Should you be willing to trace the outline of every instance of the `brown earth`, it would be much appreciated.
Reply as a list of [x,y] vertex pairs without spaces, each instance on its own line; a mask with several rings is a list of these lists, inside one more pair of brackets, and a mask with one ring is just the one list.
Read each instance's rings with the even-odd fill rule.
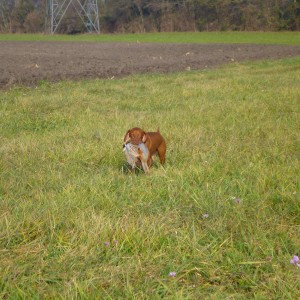
[[259,45],[237,44],[168,44],[146,43],[101,43],[79,42],[0,42],[0,88],[7,88],[15,84],[21,84],[33,86],[43,79],[53,82],[67,79],[74,80],[93,78],[115,78],[126,75],[140,73],[161,73],[188,70],[196,70],[216,67],[223,64],[248,60],[271,59],[300,55],[300,46]]

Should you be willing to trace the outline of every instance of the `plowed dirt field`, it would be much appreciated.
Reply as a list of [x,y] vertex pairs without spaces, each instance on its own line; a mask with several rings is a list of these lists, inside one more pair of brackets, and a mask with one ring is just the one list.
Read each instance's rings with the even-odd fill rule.
[[52,82],[63,80],[75,80],[91,78],[116,78],[131,74],[148,73],[163,73],[187,70],[198,70],[216,67],[228,63],[239,62],[247,60],[274,59],[292,56],[300,55],[300,46],[257,45],[241,44],[169,44],[147,43],[102,43],[80,42],[0,42],[0,88],[8,88],[15,84],[21,84],[29,86],[33,86],[43,79]]

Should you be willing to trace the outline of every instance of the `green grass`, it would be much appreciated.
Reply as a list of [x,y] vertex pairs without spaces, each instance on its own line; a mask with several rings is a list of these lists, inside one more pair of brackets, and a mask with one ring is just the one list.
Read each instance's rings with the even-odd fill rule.
[[[300,206],[299,197],[300,57],[278,61],[235,64],[215,70],[164,75],[140,75],[117,80],[100,80],[51,84],[43,82],[35,90],[19,87],[0,93],[0,172],[0,298],[7,299],[244,299],[300,299],[300,269],[290,264],[291,255],[300,254],[299,226],[300,222]],[[168,144],[166,167],[162,168],[157,161],[150,174],[128,174],[122,149],[122,139],[127,129],[133,126],[139,126],[147,130],[154,130],[159,126]],[[178,274],[173,278],[167,274],[173,270]],[[242,203],[236,203],[235,198],[240,198]]]
[[31,34],[0,34],[0,41],[78,41],[101,42],[148,42],[171,43],[242,43],[265,44],[277,44],[300,45],[300,32],[180,32],[175,33],[157,33],[135,34],[119,34],[81,35],[53,35]]

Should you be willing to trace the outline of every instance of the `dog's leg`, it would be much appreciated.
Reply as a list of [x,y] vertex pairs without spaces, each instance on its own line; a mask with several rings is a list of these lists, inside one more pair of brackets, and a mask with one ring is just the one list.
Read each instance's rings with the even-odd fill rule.
[[159,158],[160,158],[160,161],[162,165],[165,163],[166,146],[166,145],[165,141],[163,141],[159,146],[157,150]]
[[147,163],[148,162],[144,162],[143,160],[142,165],[143,169],[145,173],[149,173],[149,167]]
[[153,163],[153,160],[150,154],[147,161],[148,168],[149,167],[150,168],[151,167]]

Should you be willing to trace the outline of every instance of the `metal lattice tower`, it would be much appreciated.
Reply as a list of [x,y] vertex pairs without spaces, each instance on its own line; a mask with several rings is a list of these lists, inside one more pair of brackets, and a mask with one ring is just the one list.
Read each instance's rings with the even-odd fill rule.
[[73,5],[77,13],[85,25],[86,29],[90,32],[95,31],[100,34],[99,13],[97,0],[47,0],[48,4],[47,6],[46,23],[46,27],[48,27],[51,34],[55,33],[67,11],[71,5]]

